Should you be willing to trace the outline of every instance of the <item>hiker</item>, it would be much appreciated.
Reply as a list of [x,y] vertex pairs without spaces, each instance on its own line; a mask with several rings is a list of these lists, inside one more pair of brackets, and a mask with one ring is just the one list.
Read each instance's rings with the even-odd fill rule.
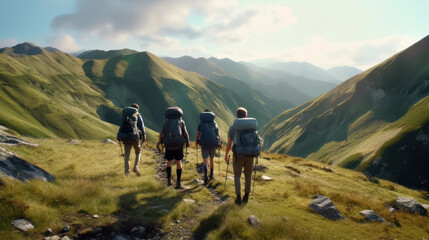
[[[216,149],[221,147],[221,139],[219,131],[217,124],[215,120],[215,114],[206,109],[203,113],[200,114],[200,122],[197,133],[195,146],[198,150],[198,145],[200,145],[202,154],[203,161],[204,181],[204,185],[207,185],[209,180],[213,180],[214,162],[214,158]],[[207,164],[209,155],[210,157],[210,178],[207,177],[208,171]]]
[[133,171],[137,176],[141,176],[139,169],[139,164],[141,156],[141,147],[146,139],[146,134],[143,120],[139,112],[138,113],[139,108],[138,104],[132,104],[131,107],[126,107],[122,109],[122,123],[120,127],[117,135],[117,139],[120,143],[121,140],[124,144],[125,156],[124,155],[125,169],[125,176],[128,176],[130,172],[130,158],[131,148],[133,147],[135,151],[135,160],[134,164]]
[[[232,142],[234,142],[234,146],[232,147],[233,155],[233,163],[235,187],[237,197],[235,201],[236,204],[247,203],[251,189],[252,168],[254,163],[254,157],[256,157],[260,154],[262,141],[257,134],[257,121],[253,118],[247,118],[247,110],[241,107],[236,110],[237,118],[229,129],[228,134],[228,141],[225,152],[225,160],[229,165],[229,158],[228,154],[231,149]],[[240,179],[243,168],[244,168],[245,182],[245,194],[241,200],[241,183]]]
[[189,147],[189,136],[186,127],[185,123],[182,119],[183,111],[178,107],[168,107],[165,112],[165,120],[163,124],[162,129],[159,135],[159,142],[163,143],[165,147],[165,158],[167,161],[167,166],[166,170],[167,174],[167,186],[171,186],[171,170],[172,160],[175,159],[176,161],[176,168],[177,180],[176,184],[175,189],[181,189],[181,181],[182,167],[181,162],[184,156],[183,151],[183,146],[186,144],[187,147]]

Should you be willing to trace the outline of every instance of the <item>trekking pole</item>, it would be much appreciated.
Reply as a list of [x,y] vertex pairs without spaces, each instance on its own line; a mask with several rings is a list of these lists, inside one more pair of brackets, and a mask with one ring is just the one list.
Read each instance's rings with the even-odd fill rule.
[[185,159],[185,170],[186,168],[187,160],[188,152],[188,148],[186,145]]
[[121,141],[119,141],[119,145],[121,150],[121,155],[119,156],[124,157],[125,157],[124,153],[123,153]]
[[218,171],[219,175],[221,175],[220,170],[220,151],[221,147],[219,148],[218,149]]
[[258,163],[258,157],[256,157],[256,161],[254,167],[254,174],[253,185],[252,196],[254,196],[255,185],[256,177],[256,167]]
[[[228,161],[227,162],[227,166],[225,179],[224,190],[226,190],[226,186],[228,171],[229,165],[229,161]],[[228,160],[231,158],[230,157],[230,156],[228,156]]]

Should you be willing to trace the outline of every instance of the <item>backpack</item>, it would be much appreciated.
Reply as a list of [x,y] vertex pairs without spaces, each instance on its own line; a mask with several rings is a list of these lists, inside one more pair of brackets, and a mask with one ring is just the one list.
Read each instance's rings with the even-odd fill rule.
[[166,118],[164,124],[164,135],[162,141],[165,146],[166,147],[170,149],[178,149],[182,147],[185,143],[185,138],[184,138],[181,126],[182,121],[181,117],[183,113],[181,109],[177,107],[169,107],[165,112],[165,116]]
[[140,131],[137,126],[138,118],[139,114],[137,109],[132,107],[127,107],[122,109],[122,123],[119,129],[117,137],[120,141],[138,141],[140,136]]
[[259,136],[257,130],[258,123],[256,119],[252,118],[240,118],[235,120],[233,126],[236,131],[233,141],[234,141],[234,150],[239,157],[256,157],[260,155],[263,141]]
[[204,147],[210,148],[211,147],[216,147],[219,143],[218,128],[217,130],[216,124],[214,120],[215,118],[215,114],[211,112],[204,112],[200,114],[200,135],[198,141],[201,146]]

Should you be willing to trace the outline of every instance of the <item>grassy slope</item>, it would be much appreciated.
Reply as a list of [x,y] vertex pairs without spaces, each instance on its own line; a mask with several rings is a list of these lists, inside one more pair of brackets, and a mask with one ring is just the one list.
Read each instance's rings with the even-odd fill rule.
[[[385,206],[398,196],[412,197],[421,203],[428,204],[429,199],[423,199],[424,194],[384,180],[368,179],[361,173],[340,168],[329,166],[330,172],[325,165],[283,155],[263,155],[271,160],[260,159],[258,163],[270,168],[263,173],[274,178],[273,182],[265,182],[259,179],[262,173],[258,172],[255,193],[246,206],[236,207],[231,196],[228,205],[218,207],[212,204],[212,196],[207,189],[191,182],[197,175],[189,163],[184,171],[184,183],[190,186],[192,190],[184,193],[177,192],[156,180],[155,154],[144,147],[141,169],[143,177],[131,176],[127,178],[123,176],[123,161],[119,155],[120,151],[118,145],[108,145],[93,141],[84,141],[76,145],[66,143],[66,139],[29,139],[40,144],[41,148],[19,147],[8,148],[28,161],[36,164],[53,174],[58,179],[54,182],[32,181],[26,184],[16,181],[6,180],[6,186],[0,188],[0,238],[27,239],[40,239],[47,228],[52,228],[56,233],[65,225],[71,225],[70,237],[77,232],[91,231],[88,227],[101,227],[128,231],[136,224],[141,224],[149,229],[158,226],[167,234],[172,227],[171,222],[176,219],[194,218],[194,224],[189,225],[185,220],[181,222],[182,227],[192,228],[194,232],[207,234],[207,239],[415,239],[429,238],[429,218],[403,213],[390,213]],[[346,221],[330,221],[316,214],[306,206],[315,194],[323,194],[329,197],[346,218]],[[220,176],[216,164],[213,188],[226,195],[234,196],[233,182],[228,180],[227,189],[223,188],[226,165],[222,163]],[[9,221],[22,217],[35,222],[36,229],[28,233],[22,233],[11,226]],[[372,209],[382,217],[395,225],[366,222],[358,212],[364,209]],[[256,230],[245,223],[250,214],[257,216],[262,222],[262,230]],[[192,163],[196,162],[195,149],[191,149],[187,159]],[[188,197],[197,201],[197,205],[189,205],[181,200]],[[165,214],[152,206],[161,206],[170,212]],[[209,213],[203,217],[197,213],[203,208]],[[90,217],[93,213],[101,216],[96,219]],[[233,175],[230,167],[229,177]]]
[[336,164],[340,164],[350,156],[359,153],[363,155],[362,164],[366,164],[382,154],[379,150],[388,148],[389,140],[420,128],[429,120],[429,113],[427,109],[427,103],[429,72],[429,65],[427,59],[429,51],[429,39],[426,38],[375,67],[353,77],[336,88],[304,105],[288,111],[280,115],[274,119],[261,130],[269,150],[277,152],[286,152],[313,160]]
[[5,54],[0,54],[0,104],[2,111],[0,118],[0,123],[22,134],[36,137],[57,136],[75,138],[100,138],[113,137],[116,130],[115,126],[101,120],[96,111],[102,106],[112,112],[118,111],[116,107],[109,101],[105,99],[99,89],[87,78],[82,70],[82,61],[72,56],[59,52],[27,56],[21,56],[11,57]]
[[135,102],[140,105],[146,125],[155,130],[160,131],[164,118],[164,110],[169,106],[177,105],[184,110],[184,118],[190,134],[194,139],[199,121],[198,114],[207,108],[214,112],[223,137],[225,137],[228,129],[233,120],[236,108],[240,106],[246,107],[249,111],[249,115],[257,118],[263,124],[268,121],[269,117],[242,97],[238,96],[228,89],[195,73],[185,71],[147,52],[140,53],[117,57],[106,60],[91,60],[86,62],[83,67],[88,77],[98,84],[105,93],[107,98],[117,105],[123,107]]

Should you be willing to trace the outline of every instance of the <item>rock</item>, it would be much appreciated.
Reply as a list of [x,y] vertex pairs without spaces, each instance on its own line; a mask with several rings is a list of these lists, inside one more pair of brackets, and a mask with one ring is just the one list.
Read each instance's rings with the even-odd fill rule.
[[429,205],[427,204],[420,204],[426,209],[428,209],[429,207]]
[[256,165],[254,169],[257,171],[264,171],[268,169],[269,168],[263,165],[257,165],[257,167]]
[[101,142],[108,144],[117,144],[115,145],[119,144],[109,138],[108,138],[103,141]]
[[259,219],[255,216],[254,215],[250,215],[248,219],[249,224],[252,226],[257,227],[255,228],[259,229],[261,228]]
[[131,233],[135,234],[142,235],[144,234],[146,230],[145,227],[138,225],[134,227],[133,228],[131,231]]
[[35,144],[30,142],[19,138],[9,134],[5,133],[0,133],[0,143],[8,145],[23,145],[35,147],[39,147],[41,145]]
[[180,223],[180,220],[176,219],[175,222],[176,223]]
[[405,212],[407,212],[422,215],[426,215],[427,211],[426,209],[415,200],[411,198],[399,197],[395,200],[395,205],[394,207],[398,210]]
[[61,233],[69,232],[70,231],[70,227],[67,225],[63,227],[61,231]]
[[99,218],[99,215],[95,215],[97,214],[91,216],[94,218]]
[[57,235],[54,236],[49,237],[45,237],[45,240],[59,240],[62,238]]
[[117,235],[112,239],[115,240],[128,240],[128,239],[119,235]]
[[262,174],[261,179],[267,181],[271,181],[274,179],[270,177],[265,175],[263,175]]
[[316,195],[314,199],[310,202],[309,207],[313,209],[316,212],[329,219],[334,220],[343,220],[345,219],[343,215],[340,212],[334,205],[329,198],[322,195]]
[[79,144],[79,141],[75,139],[70,139],[66,142],[68,143],[73,144]]
[[25,219],[15,219],[17,220],[13,220],[11,223],[14,227],[20,230],[25,232],[30,230],[33,229],[34,229],[34,227],[33,223]]
[[195,183],[199,184],[200,182],[200,180],[196,178],[193,180],[193,183]]
[[8,176],[19,180],[23,182],[33,179],[39,179],[47,181],[53,181],[56,179],[52,175],[37,166],[27,162],[19,157],[13,153],[7,152],[4,148],[0,147],[0,173],[3,173]]
[[53,232],[51,228],[49,228],[45,231],[44,235],[47,236],[48,236],[53,234]]
[[63,236],[60,240],[69,240],[71,239],[67,236]]
[[228,176],[227,179],[229,180],[233,180],[234,182],[234,177],[230,176]]
[[183,199],[184,202],[193,204],[193,203],[197,202],[195,200],[191,199]]
[[289,219],[285,216],[284,218],[283,216],[283,221],[287,222],[288,220]]
[[363,210],[359,212],[361,215],[365,216],[366,219],[370,221],[386,222],[385,220],[378,215],[372,210]]
[[394,213],[396,210],[396,209],[390,206],[388,206],[388,210],[390,213]]

